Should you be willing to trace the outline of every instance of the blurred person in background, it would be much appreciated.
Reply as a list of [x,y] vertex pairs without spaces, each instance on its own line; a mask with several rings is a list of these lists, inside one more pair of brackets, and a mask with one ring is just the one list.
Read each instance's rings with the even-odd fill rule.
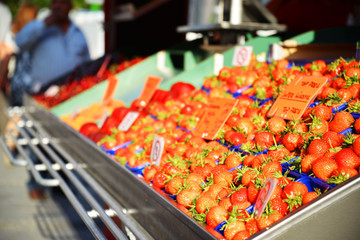
[[25,25],[15,36],[15,45],[16,65],[14,74],[10,82],[10,87],[9,104],[13,106],[20,106],[23,102],[22,98],[24,93],[33,94],[37,93],[43,85],[47,85],[52,81],[65,74],[71,72],[74,68],[83,63],[90,60],[88,46],[84,35],[81,31],[69,18],[68,14],[72,8],[72,4],[71,0],[51,0],[50,11],[50,15],[43,20],[34,20]]
[[8,57],[12,52],[12,48],[9,46],[11,41],[11,31],[10,29],[12,20],[12,16],[10,11],[7,5],[6,5],[0,0],[0,14],[1,18],[0,23],[0,89],[4,89],[4,83],[3,79],[5,76],[5,70],[7,66],[8,58]]

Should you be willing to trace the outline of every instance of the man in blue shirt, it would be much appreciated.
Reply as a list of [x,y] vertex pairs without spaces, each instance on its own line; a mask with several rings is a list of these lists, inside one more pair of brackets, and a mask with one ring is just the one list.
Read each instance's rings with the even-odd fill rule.
[[85,37],[78,27],[73,24],[69,18],[68,14],[72,7],[71,0],[51,0],[51,14],[44,20],[35,20],[28,23],[15,37],[15,42],[18,48],[16,52],[16,66],[14,74],[11,81],[10,105],[22,105],[22,97],[24,92],[31,94],[37,93],[43,85],[47,85],[52,81],[72,71],[75,67],[84,62],[90,60],[89,51]]

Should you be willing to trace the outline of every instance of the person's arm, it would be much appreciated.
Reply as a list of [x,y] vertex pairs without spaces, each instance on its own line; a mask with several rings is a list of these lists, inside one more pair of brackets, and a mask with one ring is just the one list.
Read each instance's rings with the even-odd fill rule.
[[17,46],[20,51],[25,51],[30,49],[43,37],[45,29],[46,29],[46,25],[44,21],[34,20],[25,25],[16,35],[15,38],[15,42]]

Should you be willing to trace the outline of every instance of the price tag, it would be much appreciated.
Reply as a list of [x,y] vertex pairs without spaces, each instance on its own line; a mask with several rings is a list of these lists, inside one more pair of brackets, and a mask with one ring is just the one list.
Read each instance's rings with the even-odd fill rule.
[[224,56],[222,54],[216,53],[214,55],[214,75],[218,75],[221,69],[223,68],[224,64]]
[[193,133],[195,135],[209,140],[213,140],[216,135],[230,115],[236,105],[238,101],[237,99],[221,98],[214,98],[210,100],[209,105]]
[[153,162],[155,162],[155,164],[156,166],[160,166],[161,159],[164,147],[164,138],[157,135],[155,135],[154,138],[152,146],[151,155],[150,157]]
[[266,181],[264,186],[259,193],[258,197],[255,203],[254,210],[255,215],[256,213],[257,218],[261,218],[260,217],[266,206],[277,184],[278,180],[274,178],[268,178]]
[[232,62],[233,66],[248,66],[250,62],[253,49],[253,47],[251,46],[237,46],[234,51],[234,53]]
[[118,128],[118,129],[122,131],[126,131],[131,127],[134,122],[138,117],[139,116],[139,112],[131,111],[127,113],[127,114],[119,125]]
[[321,89],[326,83],[328,79],[327,77],[302,77],[296,80],[295,80],[289,84],[286,88],[279,96],[271,108],[268,113],[268,117],[276,116],[281,117],[288,120],[298,120],[303,114],[306,109],[310,103],[319,93]]
[[104,74],[111,59],[111,57],[109,56],[107,56],[104,61],[96,75],[97,78],[101,78]]
[[138,98],[138,107],[144,108],[149,102],[153,96],[156,90],[160,84],[162,80],[162,78],[160,77],[152,76],[148,76],[146,80],[145,84]]
[[116,90],[118,83],[118,78],[112,74],[109,74],[108,76],[106,89],[105,92],[102,102],[105,106],[106,105],[112,100]]
[[109,114],[107,109],[105,109],[105,110],[98,122],[98,127],[101,128],[104,124]]

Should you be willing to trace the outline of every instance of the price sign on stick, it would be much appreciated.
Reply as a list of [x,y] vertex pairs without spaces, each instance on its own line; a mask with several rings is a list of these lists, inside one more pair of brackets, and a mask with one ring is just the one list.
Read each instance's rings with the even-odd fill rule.
[[274,178],[268,178],[266,181],[264,186],[259,193],[258,197],[255,203],[254,210],[255,215],[256,213],[257,218],[261,218],[260,217],[266,206],[277,184],[278,180]]
[[164,147],[164,138],[157,135],[155,135],[154,138],[152,146],[151,155],[150,157],[153,163],[154,161],[156,166],[160,166],[161,159]]
[[303,114],[306,109],[310,103],[319,93],[321,89],[326,83],[328,79],[327,77],[302,77],[298,79],[291,82],[279,96],[273,105],[270,109],[268,113],[268,117],[276,116],[281,117],[288,120],[298,120]]
[[238,101],[237,99],[221,98],[214,98],[210,100],[209,105],[193,133],[196,137],[197,136],[201,137],[205,139],[212,140],[216,135],[230,115],[232,111],[236,105]]
[[251,46],[237,46],[234,51],[234,53],[232,62],[233,66],[248,66],[250,62],[253,49],[253,47]]
[[139,116],[139,112],[131,111],[129,112],[128,112],[121,122],[118,127],[119,130],[123,131],[127,131],[132,125],[138,117]]
[[105,92],[104,96],[102,101],[104,105],[106,105],[112,100],[116,90],[118,83],[118,78],[112,74],[109,74],[108,76],[106,89]]
[[144,108],[149,102],[153,96],[156,90],[160,84],[162,80],[162,78],[154,76],[148,76],[146,80],[145,84],[138,98],[138,107]]

